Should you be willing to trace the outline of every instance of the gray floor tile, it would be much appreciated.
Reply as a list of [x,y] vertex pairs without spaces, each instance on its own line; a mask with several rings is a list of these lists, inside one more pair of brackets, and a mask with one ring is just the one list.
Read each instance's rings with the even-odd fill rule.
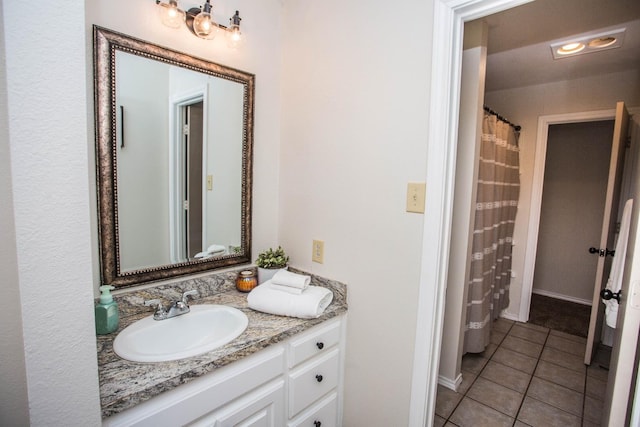
[[538,358],[542,351],[543,346],[539,344],[520,338],[513,336],[510,333],[505,339],[501,345],[501,347],[515,351],[526,355],[531,357]]
[[442,427],[445,425],[446,421],[447,420],[437,415],[435,415],[433,425],[435,427]]
[[482,377],[521,393],[525,392],[531,379],[531,375],[505,365],[490,360],[481,374]]
[[509,333],[510,336],[514,336],[520,338],[540,344],[544,344],[547,338],[548,333],[525,327],[520,324],[515,324],[512,328]]
[[583,401],[583,396],[582,394],[540,378],[534,377],[527,391],[527,396],[545,403],[576,416],[582,417]]
[[485,405],[511,417],[515,418],[524,395],[523,394],[483,378],[478,378],[466,395],[467,396]]
[[513,426],[514,420],[506,415],[484,405],[469,398],[465,397],[461,402],[452,415],[449,421],[460,427],[486,427]]
[[477,375],[471,372],[465,371],[463,369],[462,374],[462,382],[459,387],[457,391],[460,394],[464,394],[467,392],[471,385],[475,380],[477,376]]
[[586,384],[586,395],[590,396],[596,399],[603,401],[605,397],[606,392],[607,380],[601,380],[597,378],[593,377],[587,377]]
[[537,325],[530,323],[519,323],[521,322],[517,323],[519,325],[526,328],[535,330],[541,332],[547,333],[551,330],[550,329],[539,325]]
[[514,324],[516,322],[502,318],[498,318],[500,319],[495,320],[492,325],[492,330],[498,331],[506,333],[509,332],[510,329]]
[[490,359],[497,349],[498,347],[498,345],[494,343],[490,343],[482,354],[484,358]]
[[602,416],[603,402],[590,396],[585,396],[585,399],[583,417],[584,419],[595,423],[600,423]]
[[454,392],[454,391],[440,385],[438,385],[437,390],[436,403],[435,414],[440,416],[446,419],[449,417],[460,401],[464,395]]
[[551,347],[545,346],[541,355],[540,359],[579,372],[585,372],[584,358],[583,355],[579,356],[562,351]]
[[476,354],[469,353],[463,356],[461,367],[462,370],[467,371],[473,373],[477,375],[487,363],[488,359]]
[[587,369],[587,375],[605,381],[607,381],[609,372],[609,370],[603,368],[596,364],[592,363]]
[[586,338],[570,334],[561,331],[555,330],[551,330],[549,335],[556,336],[557,336],[571,341],[586,345],[587,340],[586,339]]
[[496,345],[500,345],[503,340],[506,336],[506,332],[503,332],[492,330],[490,336],[490,341],[491,343]]
[[550,334],[545,345],[577,356],[584,356],[585,350],[585,345],[576,342],[559,336]]
[[518,420],[517,419],[513,427],[532,427],[528,424],[526,424]]
[[551,426],[574,427],[580,427],[581,423],[581,418],[563,411],[545,403],[530,397],[525,397],[524,402],[517,419],[533,427],[547,427]]
[[500,347],[491,359],[497,362],[527,373],[532,374],[535,368],[538,359],[536,359],[514,351]]
[[538,365],[534,374],[535,376],[563,386],[571,389],[580,393],[584,393],[585,383],[585,373],[574,371],[567,368],[544,361],[539,361]]

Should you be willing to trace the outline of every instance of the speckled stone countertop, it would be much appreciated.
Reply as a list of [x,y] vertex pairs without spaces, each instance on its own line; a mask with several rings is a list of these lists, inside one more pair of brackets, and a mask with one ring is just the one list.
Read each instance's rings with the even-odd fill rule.
[[[105,418],[130,408],[159,394],[249,355],[301,332],[347,311],[346,285],[338,282],[312,275],[311,285],[327,287],[332,290],[334,295],[332,303],[318,319],[301,319],[271,315],[255,311],[247,307],[246,294],[235,290],[235,280],[238,270],[185,280],[181,282],[135,291],[114,296],[120,311],[120,328],[114,333],[97,337],[97,346],[102,417]],[[179,299],[182,292],[197,289],[200,295],[190,304],[221,304],[238,308],[246,314],[249,320],[248,328],[235,340],[211,352],[185,359],[170,362],[150,363],[131,362],[120,358],[113,351],[113,340],[120,331],[132,323],[153,313],[152,308],[143,306],[143,301],[158,298],[167,301]]]

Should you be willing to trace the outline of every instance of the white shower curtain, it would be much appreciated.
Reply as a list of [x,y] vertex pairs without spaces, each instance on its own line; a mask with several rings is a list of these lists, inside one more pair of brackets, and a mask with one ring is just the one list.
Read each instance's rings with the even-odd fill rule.
[[474,228],[473,235],[464,347],[465,352],[478,353],[484,351],[490,340],[490,329],[491,323],[509,303],[509,288],[511,277],[511,264],[512,240],[520,188],[518,134],[513,126],[494,115],[485,112],[482,131]]

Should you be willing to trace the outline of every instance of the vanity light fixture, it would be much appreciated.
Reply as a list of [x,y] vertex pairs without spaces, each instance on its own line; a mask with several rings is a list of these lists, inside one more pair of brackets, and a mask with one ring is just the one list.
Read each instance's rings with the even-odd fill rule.
[[240,29],[240,24],[241,18],[238,11],[231,17],[229,26],[218,24],[213,20],[211,12],[212,8],[210,0],[206,0],[203,6],[199,8],[195,7],[191,8],[185,12],[179,8],[177,0],[169,0],[169,3],[165,3],[160,0],[155,0],[160,8],[161,21],[167,26],[173,28],[179,28],[182,23],[185,23],[191,32],[195,35],[200,38],[212,40],[223,30],[226,34],[227,42],[230,48],[237,48],[243,43],[244,37]]
[[609,49],[621,47],[624,39],[626,28],[619,28],[612,30],[586,33],[581,35],[574,36],[568,39],[552,42],[550,46],[552,51],[553,58],[556,59],[601,51]]

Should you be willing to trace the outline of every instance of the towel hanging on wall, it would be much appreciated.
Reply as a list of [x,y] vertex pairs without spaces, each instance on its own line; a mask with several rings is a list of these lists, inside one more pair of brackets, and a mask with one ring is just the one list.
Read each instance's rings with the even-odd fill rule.
[[[611,292],[611,294],[617,294],[621,289],[628,241],[629,237],[629,233],[633,200],[629,199],[625,204],[620,226],[620,230],[616,244],[615,250],[610,273],[605,289]],[[605,321],[608,326],[612,328],[616,328],[619,301],[615,298],[603,299],[602,301],[605,305]]]

